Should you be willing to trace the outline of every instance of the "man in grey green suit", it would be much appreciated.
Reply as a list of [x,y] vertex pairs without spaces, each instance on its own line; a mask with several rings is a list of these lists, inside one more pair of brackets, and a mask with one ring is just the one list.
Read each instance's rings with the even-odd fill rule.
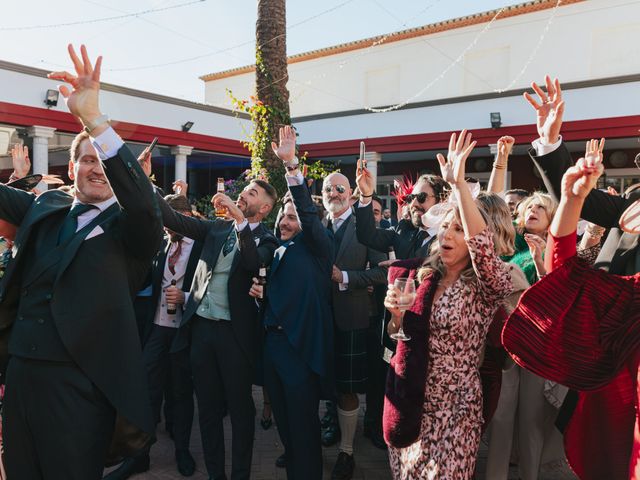
[[162,228],[159,211],[151,185],[131,153],[100,112],[98,99],[101,57],[93,67],[83,46],[81,59],[68,47],[77,75],[60,72],[49,76],[67,82],[74,88],[60,87],[71,112],[86,128],[72,144],[69,174],[75,185],[75,198],[58,190],[47,191],[38,197],[0,184],[0,218],[19,226],[12,257],[0,288],[0,348],[9,355],[3,413],[4,457],[8,478],[24,480],[54,479],[91,480],[100,478],[110,446],[116,450],[131,444],[112,437],[116,428],[124,427],[140,448],[150,441],[153,424],[132,301],[160,244]]

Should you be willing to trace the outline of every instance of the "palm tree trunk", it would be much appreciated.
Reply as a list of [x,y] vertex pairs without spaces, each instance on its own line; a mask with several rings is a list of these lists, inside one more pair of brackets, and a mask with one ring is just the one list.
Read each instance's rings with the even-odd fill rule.
[[282,196],[287,188],[284,179],[284,169],[282,163],[274,154],[270,146],[272,139],[278,139],[278,130],[281,126],[290,124],[289,102],[289,93],[286,86],[288,81],[286,46],[286,0],[257,0],[258,12],[256,26],[256,98],[258,104],[262,103],[265,107],[254,120],[255,137],[252,162],[255,170],[259,170]]

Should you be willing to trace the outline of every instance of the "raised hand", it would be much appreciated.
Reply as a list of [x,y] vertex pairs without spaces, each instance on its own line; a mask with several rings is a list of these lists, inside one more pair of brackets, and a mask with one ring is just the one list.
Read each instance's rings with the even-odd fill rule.
[[216,193],[212,199],[211,202],[215,209],[225,208],[227,213],[226,216],[228,219],[235,220],[238,224],[245,220],[245,216],[232,199],[223,193]]
[[102,60],[101,56],[98,57],[94,67],[88,56],[86,48],[83,44],[81,47],[81,55],[82,59],[79,58],[71,44],[68,44],[68,51],[75,68],[75,75],[66,71],[53,72],[48,75],[49,78],[66,82],[72,87],[72,91],[65,85],[59,86],[59,91],[63,96],[71,113],[75,116],[85,125],[86,125],[101,116],[99,104],[100,75]]
[[545,93],[534,81],[531,86],[538,96],[541,103],[539,103],[527,92],[524,93],[524,97],[536,111],[537,117],[537,127],[538,133],[543,144],[550,145],[558,142],[561,127],[565,104],[562,98],[562,93],[560,83],[557,78],[552,82],[550,77],[547,74],[545,81],[547,93]]
[[541,237],[537,235],[525,233],[524,238],[529,248],[532,258],[534,262],[537,273],[539,277],[543,276],[546,272],[544,265],[543,257],[546,246],[546,241]]
[[187,196],[188,188],[188,184],[183,180],[178,179],[173,183],[172,188],[175,194],[180,195]]
[[462,184],[465,180],[465,170],[466,160],[476,144],[476,141],[471,141],[472,134],[465,129],[460,134],[456,141],[456,132],[451,135],[448,153],[446,159],[442,154],[438,153],[437,158],[439,162],[443,179],[452,185],[455,184]]
[[14,170],[13,177],[19,179],[27,176],[29,172],[31,167],[31,163],[29,158],[28,147],[19,144],[15,144],[11,151],[13,168]]
[[292,162],[295,157],[296,135],[295,130],[290,126],[285,126],[279,128],[279,144],[272,142],[271,146],[276,156],[286,163]]
[[582,199],[586,198],[589,193],[596,186],[597,181],[604,171],[603,160],[603,152],[605,140],[601,139],[599,143],[597,140],[591,140],[586,143],[585,157],[581,158],[577,161],[575,166],[569,168],[565,173],[562,180],[561,192],[563,197],[568,198],[576,197]]
[[362,197],[370,197],[373,195],[375,188],[375,181],[369,170],[365,167],[363,163],[363,159],[357,159],[356,178],[356,184],[359,190]]
[[149,151],[149,147],[146,147],[140,155],[137,160],[146,176],[150,177],[152,173],[151,151]]
[[512,150],[515,141],[514,137],[508,136],[503,136],[498,140],[497,145],[497,149],[498,151],[496,159],[497,163],[502,166],[507,166],[508,158]]

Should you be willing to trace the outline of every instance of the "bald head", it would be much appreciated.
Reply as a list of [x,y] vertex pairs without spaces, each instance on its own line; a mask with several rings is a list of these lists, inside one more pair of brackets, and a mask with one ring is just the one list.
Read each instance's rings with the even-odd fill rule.
[[351,197],[352,193],[347,177],[340,173],[336,172],[326,177],[323,183],[323,204],[326,210],[335,218],[343,214],[350,207],[349,198]]

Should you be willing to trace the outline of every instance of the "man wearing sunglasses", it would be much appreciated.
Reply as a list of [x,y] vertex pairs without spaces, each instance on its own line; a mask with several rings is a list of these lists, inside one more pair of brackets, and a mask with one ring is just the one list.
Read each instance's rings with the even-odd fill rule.
[[356,430],[359,410],[358,394],[366,393],[367,377],[367,334],[369,326],[369,304],[367,287],[386,284],[386,268],[377,265],[387,259],[384,254],[368,248],[357,240],[355,219],[350,201],[352,190],[346,177],[340,173],[333,173],[325,178],[322,191],[323,205],[329,213],[328,229],[330,229],[334,243],[335,255],[332,276],[332,305],[335,329],[335,380],[338,396],[337,415],[341,433],[338,458],[331,475],[332,480],[347,480],[352,478],[354,467],[353,442]]
[[371,200],[375,187],[375,180],[369,171],[363,167],[359,159],[358,164],[356,182],[361,194],[360,199],[355,209],[357,238],[360,242],[367,246],[386,253],[391,246],[395,249],[397,259],[403,259],[427,256],[431,245],[436,236],[437,228],[432,226],[423,224],[422,217],[428,209],[446,198],[447,188],[446,184],[441,177],[434,175],[422,175],[415,183],[411,194],[407,196],[406,203],[409,207],[411,220],[400,220],[397,226],[388,229],[376,228],[371,206]]

